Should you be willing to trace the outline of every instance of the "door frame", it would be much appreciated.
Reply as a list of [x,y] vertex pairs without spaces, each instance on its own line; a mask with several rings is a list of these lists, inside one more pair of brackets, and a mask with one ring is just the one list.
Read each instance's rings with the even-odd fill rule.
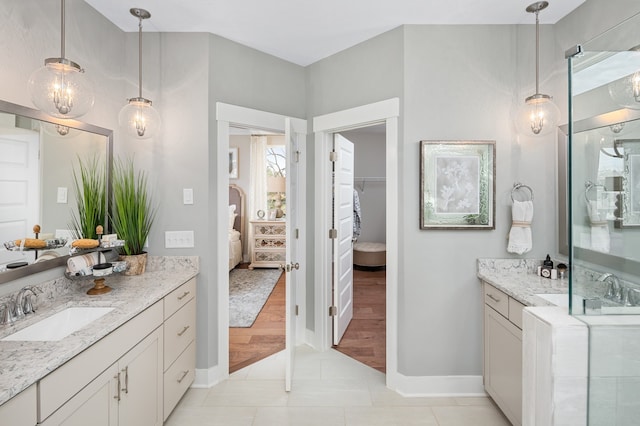
[[[217,212],[227,211],[228,201],[228,189],[229,181],[228,174],[222,171],[228,170],[229,128],[233,126],[271,131],[285,134],[286,124],[286,119],[290,118],[295,133],[305,135],[299,139],[300,163],[299,161],[298,185],[302,188],[306,188],[306,142],[307,124],[306,120],[229,104],[217,102],[216,107],[217,133],[217,168],[218,172],[217,195],[214,205]],[[229,369],[229,274],[228,267],[229,247],[227,237],[228,218],[223,214],[218,214],[216,223],[217,235],[217,274],[215,279],[218,284],[218,363],[221,379],[227,378]],[[306,319],[304,301],[306,297],[305,285],[306,268],[304,262],[300,261],[299,284],[297,288],[297,303],[300,307],[300,313],[297,318],[296,327],[297,333],[296,344],[302,341],[300,331],[306,329]],[[298,199],[298,211],[303,213],[299,215],[298,225],[301,231],[298,240],[298,251],[300,259],[306,259],[306,238],[304,230],[306,226],[306,192],[301,190]]]
[[386,272],[386,376],[387,386],[393,389],[397,387],[398,379],[397,361],[398,337],[397,329],[398,319],[397,314],[399,255],[399,208],[398,203],[399,181],[399,123],[400,102],[398,97],[324,115],[313,118],[313,131],[315,135],[315,197],[316,215],[314,235],[314,247],[317,261],[314,275],[315,287],[315,346],[321,350],[329,350],[332,345],[332,328],[331,317],[327,314],[332,303],[331,292],[331,241],[328,237],[331,213],[331,180],[329,154],[332,145],[332,134],[338,132],[382,123],[386,124],[386,255],[387,259]]

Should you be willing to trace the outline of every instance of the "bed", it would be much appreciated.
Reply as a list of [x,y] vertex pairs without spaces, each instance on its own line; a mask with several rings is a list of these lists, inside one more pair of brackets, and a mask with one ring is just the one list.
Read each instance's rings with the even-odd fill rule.
[[245,195],[241,188],[236,185],[229,185],[229,227],[228,231],[229,239],[229,271],[239,264],[243,258],[242,240],[245,233],[244,230],[244,206]]

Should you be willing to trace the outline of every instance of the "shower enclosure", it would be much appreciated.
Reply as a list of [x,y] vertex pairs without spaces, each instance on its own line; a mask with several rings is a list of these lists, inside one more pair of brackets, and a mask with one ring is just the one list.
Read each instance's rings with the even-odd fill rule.
[[560,196],[569,202],[566,209],[561,208],[560,224],[567,224],[568,241],[560,241],[570,260],[569,295],[570,313],[587,324],[589,330],[588,421],[590,425],[634,425],[640,421],[640,306],[640,15],[636,15],[596,38],[567,52],[569,81],[569,122],[566,133],[559,138],[559,165],[567,168],[559,167]]

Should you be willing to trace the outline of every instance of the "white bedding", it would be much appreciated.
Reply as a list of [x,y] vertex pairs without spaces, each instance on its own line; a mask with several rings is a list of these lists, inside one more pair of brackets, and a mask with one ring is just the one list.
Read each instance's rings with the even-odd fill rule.
[[242,252],[241,233],[233,229],[231,229],[227,232],[229,232],[229,271],[233,269],[237,264],[241,262],[242,258]]

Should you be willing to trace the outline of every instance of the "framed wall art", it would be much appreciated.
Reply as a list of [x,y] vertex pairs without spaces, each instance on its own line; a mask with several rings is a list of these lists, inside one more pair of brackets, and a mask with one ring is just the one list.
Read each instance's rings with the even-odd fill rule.
[[238,148],[236,147],[231,147],[233,148],[229,148],[229,179],[238,179],[239,175],[238,168]]
[[420,141],[420,229],[495,229],[495,141]]

